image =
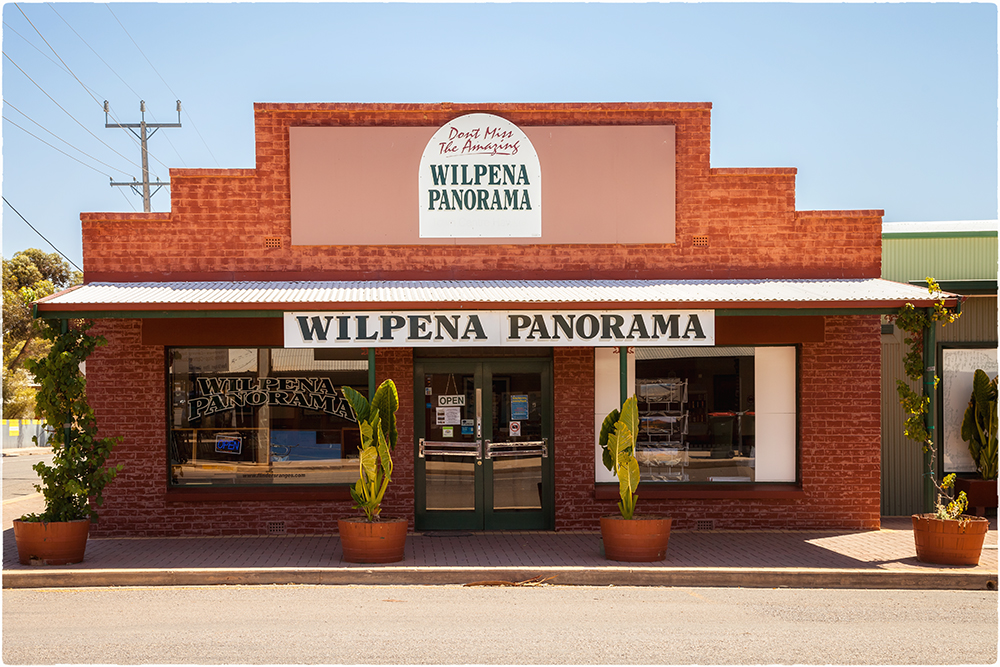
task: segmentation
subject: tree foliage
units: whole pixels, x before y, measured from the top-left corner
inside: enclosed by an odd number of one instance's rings
[[[47,253],[34,248],[15,253],[11,260],[3,259],[3,403],[5,418],[18,418],[30,416],[34,411],[34,397],[30,375],[24,367],[24,361],[29,358],[37,359],[47,353],[48,343],[39,335],[40,325],[32,316],[32,302],[82,281],[82,274],[72,270],[69,264],[57,253]]]
[[[27,515],[21,520],[34,521],[68,521],[86,519],[97,520],[97,514],[90,501],[98,507],[103,503],[103,489],[123,467],[105,468],[106,461],[118,439],[98,437],[95,415],[86,398],[86,382],[79,365],[99,346],[106,343],[105,339],[88,334],[89,324],[62,331],[60,321],[43,320],[40,335],[50,343],[48,354],[38,360],[28,359],[25,364],[39,384],[37,406],[50,432],[49,441],[54,454],[51,466],[39,461],[33,468],[43,483],[35,486],[45,497],[45,511],[38,515]]]

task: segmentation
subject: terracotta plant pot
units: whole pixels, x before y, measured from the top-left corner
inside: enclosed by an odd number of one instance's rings
[[[83,562],[89,531],[90,519],[62,522],[30,522],[15,520],[13,524],[15,539],[20,563],[24,565],[36,564],[59,565]]]
[[[600,518],[601,532],[605,555],[608,560],[631,562],[650,562],[664,560],[668,545],[672,520],[668,518],[649,516],[636,516],[628,520],[624,519],[619,516],[606,516]]]
[[[994,508],[998,506],[998,487],[997,480],[987,480],[972,478],[955,478],[955,493],[965,491],[968,501],[968,507],[975,510],[976,516],[984,516],[986,508]]]
[[[928,563],[950,565],[978,565],[985,537],[989,527],[989,521],[985,518],[964,515],[958,519],[950,520],[937,519],[932,513],[922,515],[912,515],[913,532],[918,560]]]
[[[385,519],[374,522],[368,522],[363,518],[354,517],[338,519],[338,525],[344,561],[355,563],[389,563],[403,560],[408,523],[406,519]]]

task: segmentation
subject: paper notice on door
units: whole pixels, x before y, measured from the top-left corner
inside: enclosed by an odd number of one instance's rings
[[[436,425],[440,426],[447,425],[452,426],[461,424],[461,408],[457,407],[447,407],[443,408],[439,407],[436,411]]]
[[[511,420],[527,420],[529,417],[529,406],[528,402],[529,396],[527,395],[513,394],[510,399],[511,401]]]

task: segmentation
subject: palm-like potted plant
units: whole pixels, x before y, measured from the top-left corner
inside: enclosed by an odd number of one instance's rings
[[[997,507],[998,501],[997,485],[998,471],[998,425],[997,402],[998,395],[997,378],[990,379],[985,371],[978,369],[974,374],[972,391],[961,429],[961,436],[968,444],[970,454],[976,466],[979,479],[959,478],[955,480],[955,489],[967,493],[969,507],[975,507],[978,513],[985,514],[986,507]]]
[[[955,474],[948,475],[938,485],[933,463],[936,453],[935,443],[927,427],[926,418],[930,403],[929,397],[915,392],[905,381],[897,380],[897,390],[901,403],[907,415],[903,434],[921,445],[927,457],[928,467],[927,477],[937,489],[936,509],[933,513],[915,514],[911,517],[918,561],[954,565],[974,565],[978,564],[989,521],[984,518],[965,515],[967,500],[965,492],[959,492],[957,498],[952,497],[949,490],[954,484]],[[904,356],[904,367],[907,377],[914,382],[922,381],[926,372],[922,350],[925,331],[939,322],[945,324],[953,322],[959,315],[944,306],[943,292],[933,279],[927,278],[928,290],[932,296],[940,297],[934,307],[925,312],[907,303],[895,316],[896,325],[906,333],[906,343],[909,349]],[[935,375],[929,384],[936,388],[939,378]]]
[[[361,443],[359,454],[359,478],[351,491],[355,509],[361,510],[365,516],[339,519],[338,526],[344,557],[347,562],[370,563],[396,562],[403,559],[408,521],[402,518],[381,519],[381,504],[391,479],[393,466],[390,452],[394,449],[398,437],[395,414],[399,404],[397,389],[392,380],[386,380],[378,387],[371,401],[351,387],[344,386],[342,390],[353,411],[360,429]]]
[[[95,415],[86,398],[86,382],[79,365],[105,340],[88,334],[89,324],[73,328],[46,321],[41,328],[41,335],[52,343],[49,353],[39,360],[27,360],[26,365],[39,385],[35,406],[50,430],[48,441],[53,450],[52,464],[38,463],[33,466],[42,483],[34,487],[44,495],[45,509],[42,513],[24,515],[13,523],[20,563],[56,565],[81,562],[84,557],[91,522],[98,519],[96,508],[103,504],[103,490],[123,467],[106,467],[106,461],[119,438],[98,438]]]
[[[600,517],[601,531],[606,559],[633,562],[646,562],[664,560],[668,546],[671,523],[671,518],[652,516],[635,516],[635,509],[638,497],[637,491],[640,479],[640,471],[635,455],[636,439],[639,423],[637,400],[634,395],[625,401],[620,410],[615,409],[604,419],[599,439],[605,466],[618,477],[620,499],[618,503],[619,515]]]

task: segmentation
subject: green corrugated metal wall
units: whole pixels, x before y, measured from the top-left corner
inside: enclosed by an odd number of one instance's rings
[[[904,283],[913,280],[921,280],[928,276],[940,280],[997,280],[998,240],[995,234],[991,236],[942,236],[934,237],[912,235],[884,236],[882,243],[882,278]]]
[[[921,478],[924,471],[921,447],[903,435],[903,411],[897,399],[896,380],[903,378],[902,359],[904,348],[901,332],[894,327],[893,334],[882,334],[882,422],[881,511],[883,516],[902,516],[923,512]],[[970,296],[963,305],[962,315],[956,322],[942,327],[939,323],[936,333],[937,343],[974,342],[996,342],[998,321],[996,296]],[[911,383],[911,388],[918,389],[915,383]]]
[[[903,435],[903,411],[897,399],[896,380],[905,378],[902,366],[903,344],[901,331],[893,326],[893,334],[882,334],[882,345],[881,456],[881,515],[886,516],[902,516],[922,512],[922,489],[923,457],[921,447]],[[917,383],[909,382],[912,389],[918,390]]]
[[[997,280],[998,240],[996,233],[949,233],[939,234],[918,233],[912,234],[887,235],[883,237],[882,278],[904,283],[930,276],[939,281],[954,280]],[[897,516],[923,512],[921,477],[925,471],[921,446],[903,436],[903,413],[897,398],[896,379],[903,379],[902,358],[904,347],[901,333],[894,327],[893,334],[882,334],[882,410],[881,513],[886,516]],[[997,299],[995,294],[990,296],[970,296],[963,304],[961,318],[953,324],[937,327],[936,338],[938,343],[997,343]]]

